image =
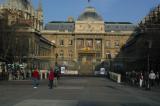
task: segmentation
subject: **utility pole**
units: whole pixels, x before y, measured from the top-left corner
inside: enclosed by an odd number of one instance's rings
[[[148,50],[147,61],[147,67],[148,65],[147,69],[149,73],[150,70],[150,61],[149,52],[149,48]]]

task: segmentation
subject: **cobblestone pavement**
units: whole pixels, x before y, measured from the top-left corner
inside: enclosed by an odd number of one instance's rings
[[[142,89],[137,88],[133,88],[129,86],[118,84],[109,80],[104,78],[88,77],[64,77],[58,82],[58,86],[52,89],[48,89],[48,81],[46,80],[40,81],[40,86],[36,89],[32,88],[32,82],[30,81],[1,81],[0,84],[0,106],[160,106],[160,91],[156,89],[150,91],[146,91]]]

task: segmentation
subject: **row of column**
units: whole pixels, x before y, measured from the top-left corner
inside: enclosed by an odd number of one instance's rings
[[[86,39],[82,38],[83,39],[75,39],[74,44],[74,48],[75,60],[77,60],[78,56],[77,49],[78,51],[77,46],[77,41],[79,40],[83,40],[83,43],[84,47],[88,47],[86,45],[87,37]],[[100,44],[102,49],[102,54],[101,52],[102,56],[101,61],[102,59],[102,62],[105,57],[105,50],[104,46],[105,48],[105,43],[104,39],[97,39],[100,40]],[[92,45],[93,49],[94,50],[98,48],[95,48],[95,45],[96,41],[95,43],[96,39],[87,39],[92,41]]]

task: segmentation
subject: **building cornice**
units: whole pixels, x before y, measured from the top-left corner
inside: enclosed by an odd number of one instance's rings
[[[125,31],[115,32],[117,31],[113,32],[108,32],[100,33],[96,32],[98,33],[90,32],[85,33],[87,32],[84,33],[80,32],[57,32],[49,30],[43,30],[42,32],[42,36],[44,34],[59,35],[120,35],[124,34],[122,35],[127,34],[131,34],[135,32],[133,31]]]

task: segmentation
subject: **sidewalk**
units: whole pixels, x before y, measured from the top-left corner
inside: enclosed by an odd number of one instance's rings
[[[146,90],[146,88],[145,87],[133,86],[125,82],[122,82],[121,85],[128,86],[134,88],[140,89],[146,91],[156,92],[160,92],[160,84],[159,86],[151,87],[151,89],[150,90]]]
[[[151,91],[156,92],[160,92],[160,86],[156,87],[151,87]]]

